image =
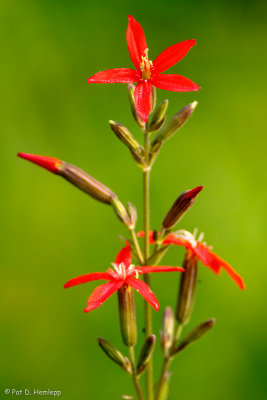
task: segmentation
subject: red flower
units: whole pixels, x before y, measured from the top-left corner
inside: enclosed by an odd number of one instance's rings
[[[117,68],[99,72],[88,79],[88,83],[125,83],[127,84],[137,82],[135,90],[135,103],[137,112],[146,123],[151,109],[151,85],[161,89],[180,92],[193,91],[197,91],[199,86],[184,76],[173,74],[161,74],[182,59],[186,55],[190,48],[196,44],[196,40],[187,40],[169,47],[165,50],[155,59],[153,63],[148,59],[148,49],[144,33],[140,24],[130,15],[126,35],[127,44],[131,59],[137,69],[121,68]]]
[[[162,266],[135,266],[131,264],[131,256],[129,243],[127,242],[125,247],[119,252],[113,265],[114,270],[110,268],[105,272],[90,273],[70,280],[63,286],[66,288],[87,282],[98,280],[106,280],[110,282],[97,286],[89,298],[87,306],[84,311],[87,312],[99,307],[105,300],[124,285],[128,285],[136,289],[158,312],[159,306],[157,299],[146,283],[138,279],[139,275],[152,272],[161,272],[184,271],[184,269],[180,267]]]
[[[202,261],[203,265],[208,267],[218,275],[223,268],[239,287],[243,290],[245,289],[245,285],[243,280],[229,264],[214,253],[209,249],[211,248],[204,243],[201,243],[203,236],[196,240],[194,235],[184,230],[182,230],[175,233],[171,233],[163,240],[162,244],[172,244],[182,246],[189,252],[189,251],[200,260]],[[154,232],[150,231],[149,236],[150,243],[155,243],[154,236]],[[137,236],[144,237],[144,232],[139,232]]]

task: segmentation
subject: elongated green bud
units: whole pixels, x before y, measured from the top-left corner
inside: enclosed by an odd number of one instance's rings
[[[163,314],[162,323],[162,329],[160,333],[160,337],[162,349],[163,349],[164,355],[166,357],[168,356],[169,350],[171,347],[173,342],[174,332],[175,320],[173,312],[171,307],[166,307],[166,308]]]
[[[132,151],[140,155],[144,155],[144,150],[143,148],[129,131],[128,129],[119,123],[115,121],[110,120],[109,123],[111,128],[118,138]]]
[[[123,285],[118,291],[119,312],[121,333],[123,340],[126,346],[134,346],[136,343],[136,324],[135,309],[134,296],[132,288],[128,285]]]
[[[176,200],[170,209],[165,217],[162,222],[162,227],[167,230],[167,229],[171,229],[174,227],[187,211],[193,204],[197,195],[203,188],[203,186],[199,186],[191,190],[183,192]]]
[[[183,126],[183,125],[189,118],[195,109],[197,105],[197,102],[195,101],[182,109],[161,129],[154,139],[152,143],[152,150],[155,145],[159,142],[164,142],[172,136],[177,130]]]
[[[127,207],[128,214],[130,219],[130,224],[131,224],[130,228],[134,229],[136,225],[137,219],[137,211],[135,205],[131,204],[133,203],[128,202]]]
[[[145,166],[145,158],[137,153],[133,151],[130,150],[131,153],[134,160],[139,167],[142,168]]]
[[[117,364],[127,372],[130,373],[132,372],[131,364],[128,358],[123,356],[117,348],[107,341],[105,339],[98,337],[98,341],[99,345],[101,348],[109,358]]]
[[[137,365],[137,375],[139,375],[145,370],[148,365],[153,353],[155,347],[156,337],[154,334],[152,334],[146,339],[140,353]]]
[[[160,103],[159,105],[154,112],[150,123],[148,128],[149,132],[155,131],[161,128],[165,120],[165,116],[168,106],[168,101],[167,99]]]
[[[187,334],[182,340],[178,347],[174,350],[173,355],[176,354],[188,346],[192,344],[198,340],[212,328],[216,321],[214,318],[209,320],[208,320],[203,323],[199,325]]]
[[[135,87],[133,84],[129,84],[128,87],[128,93],[131,110],[134,118],[138,125],[143,129],[144,129],[145,125],[145,121],[143,121],[137,113],[135,105],[134,97],[134,93]]]
[[[185,257],[184,261],[183,266],[185,270],[181,276],[180,287],[179,291],[177,307],[176,316],[177,319],[180,323],[185,324],[189,321],[194,303],[196,282],[197,278],[197,258],[193,256],[189,250]]]
[[[111,205],[111,199],[116,195],[107,187],[100,182],[95,179],[79,168],[73,165],[63,162],[61,163],[59,170],[59,174],[75,186],[97,200]]]
[[[128,213],[126,209],[122,203],[118,198],[119,197],[115,196],[111,198],[111,204],[116,214],[121,221],[126,226],[130,228],[131,226],[131,221]]]

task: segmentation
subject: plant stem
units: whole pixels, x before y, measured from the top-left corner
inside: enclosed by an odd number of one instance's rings
[[[144,265],[146,265],[149,257],[149,222],[150,218],[149,195],[150,167],[149,158],[150,143],[149,142],[149,135],[146,130],[144,133],[144,142],[145,158],[146,166],[143,170],[143,214],[144,236]],[[148,400],[154,400],[153,375],[153,363],[152,357],[147,368],[146,376],[147,382],[147,394]],[[145,301],[145,319],[146,335],[147,337],[152,334],[152,318],[151,309],[149,303]],[[144,275],[144,280],[146,284],[150,285],[150,279],[149,274]]]
[[[133,241],[133,244],[138,257],[138,259],[141,265],[144,263],[143,253],[142,253],[136,234],[135,229],[130,229],[131,236]]]
[[[164,361],[160,377],[157,388],[157,391],[156,400],[159,400],[160,396],[163,386],[165,379],[165,377],[170,365],[173,358],[172,354],[175,348],[177,340],[178,340],[181,334],[183,328],[183,324],[179,323],[178,322],[173,340],[172,345],[169,352],[168,356],[164,358]]]
[[[144,400],[139,380],[137,376],[136,375],[135,357],[134,354],[134,348],[133,346],[129,346],[129,356],[132,366],[133,375],[132,373],[133,381],[138,397],[139,400]]]

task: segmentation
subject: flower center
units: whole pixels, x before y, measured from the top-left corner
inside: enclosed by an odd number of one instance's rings
[[[110,267],[108,270],[109,272],[113,277],[117,279],[120,278],[124,280],[128,277],[131,276],[135,276],[136,279],[138,279],[138,269],[135,268],[135,265],[131,264],[128,268],[124,265],[124,263],[117,264],[115,263],[111,263],[114,269],[113,271]]]
[[[185,241],[191,244],[193,246],[191,247],[196,247],[198,242],[203,242],[203,244],[206,245],[205,241],[204,243],[203,241],[204,237],[204,232],[200,233],[199,237],[197,238],[198,231],[197,228],[195,228],[193,234],[185,230],[179,230],[175,232],[175,236],[180,239]],[[209,245],[208,247],[210,247]]]
[[[144,52],[144,56],[141,56],[142,60],[141,64],[140,65],[140,69],[142,74],[142,78],[143,80],[147,80],[150,79],[151,75],[151,68],[153,64],[152,65],[152,61],[150,61],[148,57],[148,53],[149,49],[147,48]]]

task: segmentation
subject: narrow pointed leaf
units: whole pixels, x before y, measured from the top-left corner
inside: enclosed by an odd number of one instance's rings
[[[129,373],[131,373],[131,368],[129,369],[130,364],[128,359],[122,355],[120,351],[114,346],[106,340],[102,338],[99,337],[98,340],[99,345],[101,348],[109,358]]]
[[[187,347],[188,346],[192,344],[198,340],[212,328],[216,321],[214,318],[213,318],[199,325],[186,335],[176,349],[174,350],[173,355],[176,354]]]

